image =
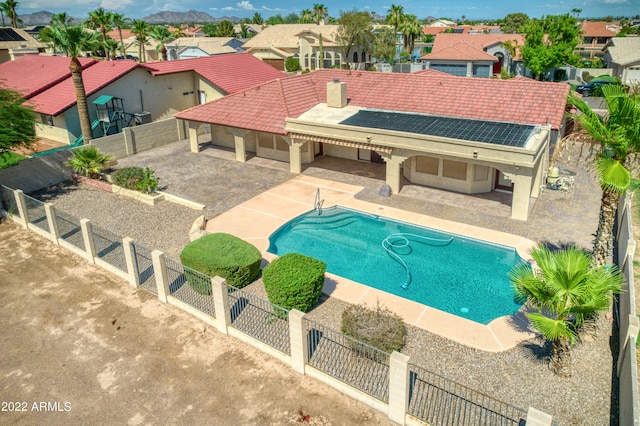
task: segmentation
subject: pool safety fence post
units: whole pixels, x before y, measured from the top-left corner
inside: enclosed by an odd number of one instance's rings
[[[135,254],[135,249],[133,239],[129,237],[125,237],[122,241],[123,250],[128,274],[128,280],[131,285],[136,289],[139,285],[139,268],[137,262],[137,258]]]
[[[46,216],[50,233],[50,238],[55,245],[58,246],[60,245],[59,242],[60,235],[57,223],[56,214],[55,209],[52,203],[46,202],[44,206]]]
[[[306,337],[306,329],[304,326],[304,313],[293,308],[289,313],[288,317],[289,323],[290,353],[291,351],[291,365],[293,370],[301,374],[305,374],[305,367],[308,361],[308,341]]]
[[[530,406],[527,412],[526,426],[552,426],[552,416],[548,414],[536,409]]]
[[[228,334],[228,327],[231,323],[231,314],[229,304],[228,288],[226,280],[220,276],[216,276],[211,279],[212,298],[213,296],[216,325],[218,331],[226,335]]]
[[[84,218],[80,220],[81,229],[83,238],[86,255],[90,263],[95,264],[95,259],[97,255],[93,234],[92,225],[89,219]]]
[[[19,214],[21,224],[24,228],[28,228],[28,222],[29,222],[27,213],[27,209],[23,191],[19,189],[14,190],[14,194],[18,211],[18,216]]]
[[[389,411],[388,415],[390,420],[400,424],[405,424],[405,419],[409,404],[409,392],[410,378],[409,361],[410,357],[404,354],[395,351],[390,355],[389,376]]]
[[[167,297],[170,293],[168,277],[166,265],[166,261],[164,253],[155,249],[152,253],[152,260],[156,282],[158,298],[162,303],[167,303]]]

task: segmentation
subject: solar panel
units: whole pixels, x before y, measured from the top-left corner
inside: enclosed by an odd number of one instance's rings
[[[413,114],[379,111],[362,110],[343,121],[339,124],[380,129],[443,137],[515,147],[524,147],[529,137],[535,130],[536,126],[511,123],[497,122]]]
[[[17,33],[14,29],[10,28],[0,28],[0,41],[25,41],[25,39]]]

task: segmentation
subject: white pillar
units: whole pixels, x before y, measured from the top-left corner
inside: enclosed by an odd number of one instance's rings
[[[389,419],[400,424],[404,424],[409,402],[409,369],[408,364],[410,357],[395,351],[391,355],[390,359],[389,380]]]
[[[125,237],[122,242],[123,246],[125,259],[129,278],[128,280],[131,285],[136,288],[139,286],[139,271],[136,257],[135,253],[135,249],[133,245],[133,240],[129,237]]]
[[[156,280],[157,292],[159,300],[164,303],[167,303],[167,297],[170,293],[168,278],[167,274],[166,263],[164,253],[157,250],[153,250],[152,253],[152,260],[154,269],[154,273]]]
[[[302,155],[301,148],[304,143],[292,142],[289,147],[290,159],[290,173],[300,174],[302,171]]]
[[[190,147],[190,151],[194,153],[198,153],[200,149],[199,148],[198,129],[199,123],[189,122],[189,135]]]
[[[54,210],[53,204],[49,203],[45,203],[44,206],[51,239],[56,245],[59,245],[59,232],[57,224],[55,209]]]
[[[532,178],[529,176],[515,174],[511,176],[512,181],[514,185],[512,199],[511,218],[518,220],[527,221],[528,218]]]
[[[527,412],[526,426],[552,426],[552,416],[534,408],[530,406]]]
[[[27,228],[29,220],[28,219],[28,215],[23,191],[19,189],[14,190],[14,195],[18,210],[18,214],[21,220],[23,227]]]
[[[83,238],[86,255],[90,263],[95,264],[96,252],[95,243],[93,237],[92,227],[91,222],[85,218],[80,220],[81,230]]]
[[[216,328],[223,334],[228,334],[228,327],[231,323],[231,319],[229,305],[228,289],[226,279],[216,276],[211,279],[212,295],[214,302],[216,324]]]
[[[234,137],[235,153],[235,157],[237,162],[246,162],[246,143],[244,135],[239,135],[235,134]]]
[[[290,345],[292,369],[298,373],[305,374],[305,366],[308,361],[308,345],[307,334],[304,325],[304,313],[294,309],[289,312],[289,323]]]
[[[394,156],[390,154],[388,155],[384,155],[382,156],[386,164],[386,184],[391,188],[392,194],[399,194],[401,187],[401,164],[407,159],[403,157]]]

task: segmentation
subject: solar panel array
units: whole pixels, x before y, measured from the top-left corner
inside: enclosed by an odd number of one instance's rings
[[[531,134],[535,131],[536,127],[532,125],[475,120],[424,115],[364,110],[362,110],[339,124],[380,129],[443,137],[517,147],[524,147]]]
[[[14,29],[10,28],[0,28],[0,41],[6,42],[7,41],[25,41],[25,39],[17,33]]]

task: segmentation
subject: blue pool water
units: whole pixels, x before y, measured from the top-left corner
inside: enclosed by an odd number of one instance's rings
[[[270,236],[269,252],[278,255],[295,252],[320,259],[327,263],[327,271],[360,283],[481,323],[486,324],[498,317],[515,313],[521,306],[515,299],[507,274],[514,266],[522,261],[514,249],[456,235],[438,231],[339,207],[332,207],[318,212],[312,211],[297,217],[281,227]]]

